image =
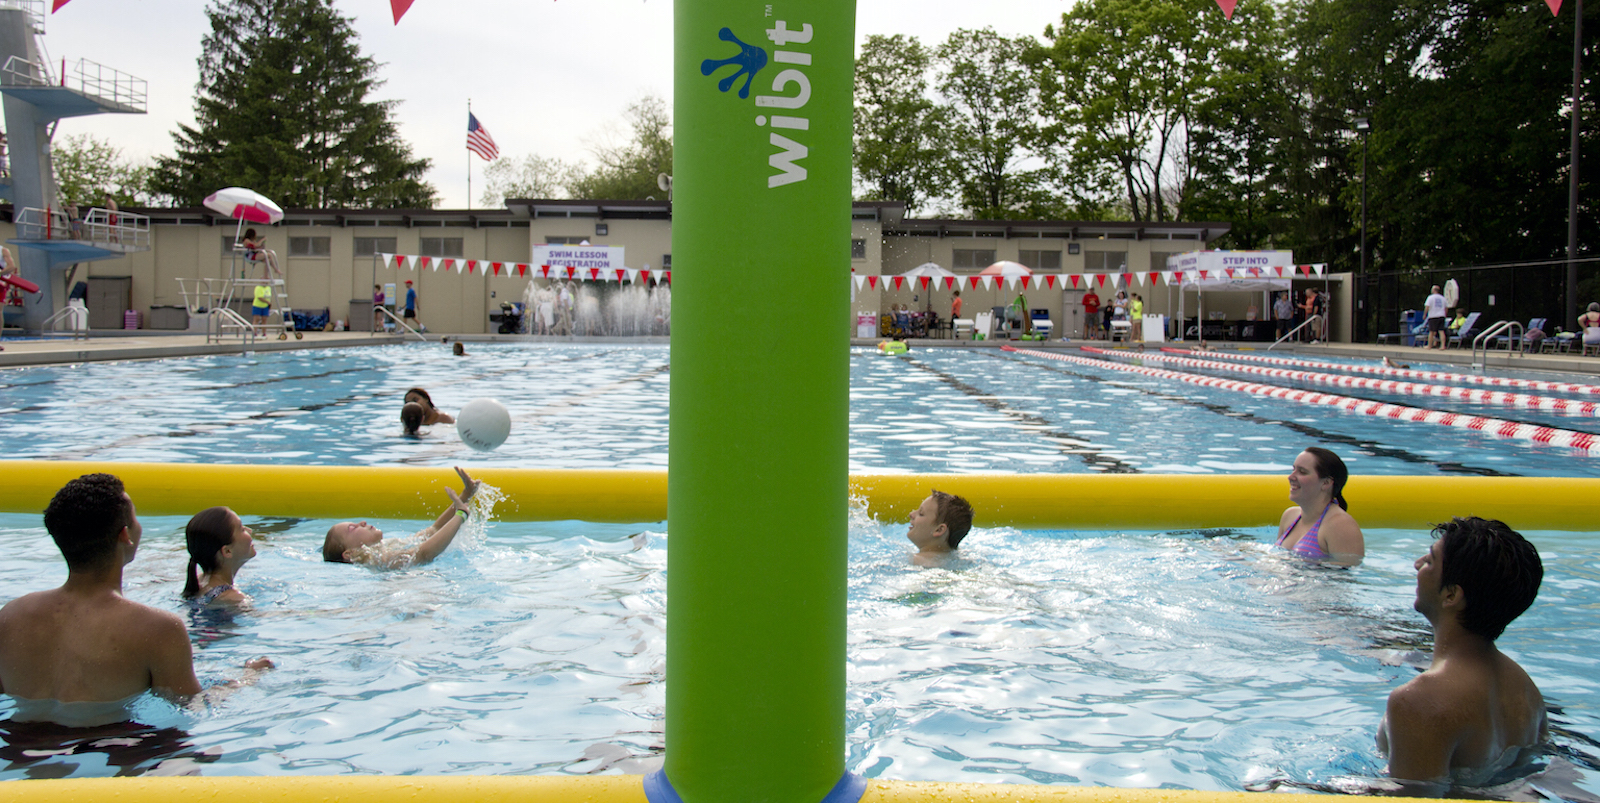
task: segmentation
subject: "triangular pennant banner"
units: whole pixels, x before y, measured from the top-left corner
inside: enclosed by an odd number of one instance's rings
[[[525,276],[530,266],[525,263],[517,263],[515,266],[517,274],[520,277]]]
[[[590,278],[591,281],[598,280],[600,275],[601,269],[599,268],[589,268]]]
[[[1209,278],[1210,271],[1206,270],[1198,270],[1200,280],[1205,280]]]
[[[857,275],[852,277],[856,289],[859,290],[865,285],[867,278],[866,276]]]
[[[1133,274],[1125,273],[1120,275],[1119,286],[1132,286]]]
[[[662,272],[662,277],[661,281],[665,282],[670,284],[671,280],[671,270],[666,270]]]
[[[1224,14],[1226,19],[1231,22],[1231,18],[1235,10],[1236,6],[1237,0],[1216,0],[1217,4]],[[409,5],[409,0],[391,0],[396,3],[405,2]]]
[[[414,0],[391,0],[391,6],[395,25],[398,25],[401,18],[411,6]],[[63,4],[69,0],[57,0],[58,4]]]
[[[632,272],[625,269],[616,269],[615,272],[616,281],[621,282]]]
[[[866,277],[867,281],[870,287],[875,290],[877,289],[878,281],[880,277],[873,275]]]
[[[1181,285],[1184,279],[1184,271],[1176,271],[1173,275],[1175,280]]]
[[[1013,276],[1011,277],[1003,277],[1004,286],[1010,290],[1015,290],[1017,287],[1018,277]]]
[[[1322,276],[1327,266],[1326,263],[1315,263],[1311,266],[1317,276]]]
[[[1107,278],[1107,274],[1097,274],[1095,277],[1098,283],[1099,287],[1104,288]]]
[[[944,283],[947,290],[952,288],[954,284],[957,280],[956,277],[950,276],[946,276],[948,277],[943,277]]]
[[[1553,16],[1559,15],[1561,0],[1546,0],[1547,5],[1550,9]],[[59,8],[62,4],[63,6],[67,0],[57,0],[55,8]]]
[[[989,286],[983,282],[984,277],[974,276],[967,277],[969,289],[975,288],[982,284],[986,287]]]
[[[466,272],[471,275],[475,270],[478,264],[476,260],[467,260],[466,263]]]
[[[1148,275],[1148,284],[1154,285],[1157,281],[1159,276],[1160,276],[1159,272],[1150,272]]]
[[[1299,268],[1303,275],[1308,276],[1311,274],[1310,265],[1300,265]]]
[[[928,290],[930,282],[930,277],[926,276],[921,276],[923,277],[919,277],[922,290]]]
[[[572,266],[568,266],[564,268],[566,277],[569,281],[576,278],[576,273],[577,269]]]
[[[1080,274],[1070,274],[1068,277],[1073,288],[1077,288],[1084,277]]]
[[[994,283],[994,277],[990,276],[979,277],[982,279],[982,285],[985,290],[993,289]]]
[[[902,288],[904,281],[904,276],[895,276],[892,280],[893,285],[894,289],[898,290]]]
[[[1025,276],[1021,278],[1021,285],[1024,290],[1028,289],[1030,284],[1031,276]]]
[[[1045,287],[1048,289],[1053,289],[1057,287],[1059,276],[1052,274],[1044,276],[1045,282]]]
[[[406,266],[406,257],[403,255],[394,255],[395,264],[394,266],[397,270]]]
[[[424,269],[431,268],[436,271],[438,269],[434,262],[433,258],[429,257],[421,257],[420,262],[420,266]]]

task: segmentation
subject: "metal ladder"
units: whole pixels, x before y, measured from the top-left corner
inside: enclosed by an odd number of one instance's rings
[[[1507,342],[1507,351],[1521,355],[1520,350],[1513,349],[1512,344],[1521,342],[1524,334],[1524,326],[1519,322],[1512,320],[1500,320],[1475,337],[1473,342],[1472,363],[1472,368],[1481,372],[1485,369],[1488,350],[1488,346],[1503,333],[1510,332],[1515,332],[1509,335]],[[1479,353],[1481,347],[1483,355],[1480,360]]]

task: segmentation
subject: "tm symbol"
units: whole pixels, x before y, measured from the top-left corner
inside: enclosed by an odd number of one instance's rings
[[[765,7],[765,17],[773,17],[773,8],[771,4],[767,4]]]

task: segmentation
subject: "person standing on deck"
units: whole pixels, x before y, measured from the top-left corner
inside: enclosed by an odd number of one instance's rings
[[[1437,348],[1442,349],[1446,348],[1448,335],[1446,331],[1447,316],[1446,299],[1442,294],[1440,286],[1434,285],[1424,304],[1427,329],[1427,343],[1426,348],[1432,349],[1437,339]]]
[[[420,321],[417,320],[417,305],[418,297],[412,280],[405,281],[406,289],[402,318],[407,320],[415,327],[420,328]]]

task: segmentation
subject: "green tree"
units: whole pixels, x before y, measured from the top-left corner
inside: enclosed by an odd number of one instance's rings
[[[1079,193],[1090,197],[1115,198],[1131,219],[1156,221],[1184,219],[1183,210],[1194,186],[1193,131],[1197,106],[1210,96],[1228,68],[1222,51],[1236,44],[1229,36],[1229,25],[1208,0],[1084,0],[1044,32],[1050,47],[1038,57],[1043,109],[1050,122],[1044,130],[1062,174],[1076,177]],[[1249,3],[1240,8],[1249,17]]]
[[[857,182],[865,187],[861,200],[902,201],[910,212],[924,205],[928,200],[945,194],[945,170],[949,152],[943,133],[949,121],[946,109],[935,103],[928,93],[932,53],[914,37],[869,35],[855,64],[854,159]]]
[[[530,154],[524,157],[502,157],[491,162],[482,172],[487,185],[480,202],[487,207],[501,206],[508,198],[533,199],[549,199],[565,197],[568,187],[582,176],[582,166],[556,158],[548,158]]]
[[[1007,38],[988,28],[980,30],[957,30],[938,48],[937,55],[943,70],[937,87],[946,104],[950,148],[948,171],[957,184],[962,204],[974,218],[989,219],[1051,216],[1052,196],[1047,190],[1049,174],[1041,168],[1026,168],[1035,154],[1029,147],[1037,137],[1039,102],[1036,80],[1022,56],[1038,45],[1031,37]]]
[[[600,200],[633,200],[653,197],[664,200],[666,194],[658,187],[658,175],[671,174],[673,153],[670,110],[662,99],[648,95],[628,105],[625,115],[632,137],[621,143],[602,143],[591,148],[591,153],[599,164],[594,170],[584,173],[568,184],[571,197]]]
[[[373,208],[432,207],[435,190],[422,180],[430,161],[413,157],[391,118],[395,102],[368,98],[380,85],[377,63],[361,54],[350,20],[334,10],[331,0],[215,0],[207,9],[212,29],[203,41],[195,114],[197,127],[178,126],[176,156],[158,158],[151,187],[185,204],[197,204],[208,194],[231,184],[251,187],[287,207],[344,207]]]
[[[51,144],[51,156],[60,202],[63,206],[74,204],[84,207],[99,205],[108,191],[120,206],[135,206],[147,204],[149,197],[147,187],[150,171],[149,165],[130,162],[120,149],[108,140],[85,134],[69,136]]]

